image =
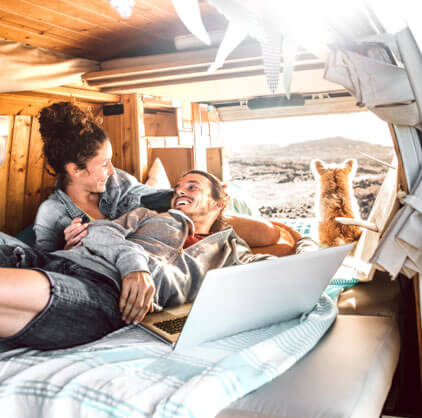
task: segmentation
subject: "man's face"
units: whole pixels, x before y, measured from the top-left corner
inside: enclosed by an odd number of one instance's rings
[[[197,217],[209,214],[215,210],[219,210],[217,202],[213,200],[211,194],[212,190],[210,181],[205,177],[199,174],[194,174],[192,173],[182,177],[174,188],[174,193],[171,202],[171,208],[179,210],[183,212],[193,220]]]
[[[86,168],[81,171],[79,180],[86,190],[92,193],[103,193],[105,190],[105,186],[109,176],[114,174],[115,172],[114,168],[111,162],[112,154],[112,149],[110,141],[106,140],[99,149],[97,155],[95,156],[86,163]]]

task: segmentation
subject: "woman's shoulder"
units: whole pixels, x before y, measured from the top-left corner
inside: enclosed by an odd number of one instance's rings
[[[38,209],[35,220],[36,224],[41,222],[47,218],[50,222],[53,220],[58,220],[66,214],[66,208],[64,203],[59,197],[54,190],[53,193],[43,202],[41,204]]]

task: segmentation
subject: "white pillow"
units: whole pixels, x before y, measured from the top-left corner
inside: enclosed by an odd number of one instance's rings
[[[158,189],[170,189],[171,187],[170,183],[163,165],[160,159],[156,158],[151,166],[149,171],[147,180],[145,184]]]

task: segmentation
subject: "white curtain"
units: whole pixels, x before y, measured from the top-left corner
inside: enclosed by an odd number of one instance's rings
[[[403,200],[403,207],[398,211],[382,238],[370,262],[387,271],[395,278],[401,271],[409,278],[422,273],[422,153],[420,139],[415,128],[422,129],[422,78],[422,55],[409,28],[405,28],[394,36],[386,35],[364,39],[346,48],[334,47],[331,52],[326,67],[326,78],[341,84],[352,93],[360,104],[367,107],[381,118],[396,125],[395,130],[409,193]]]
[[[380,35],[361,39],[354,44],[349,44],[348,47],[333,46],[330,52],[326,63],[325,74],[326,79],[344,86],[356,99],[358,104],[366,107],[382,119],[393,124],[410,126],[422,128],[422,117],[416,99],[414,89],[410,81],[410,77],[405,67],[404,59],[399,49],[398,40],[399,36],[404,34],[411,35],[408,27],[398,35]]]
[[[39,89],[44,88],[56,87],[72,83],[80,82],[82,74],[99,70],[99,66],[97,62],[91,60],[80,58],[74,58],[14,42],[5,40],[0,40],[0,93]]]

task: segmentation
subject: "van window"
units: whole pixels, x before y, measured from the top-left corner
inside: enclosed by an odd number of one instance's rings
[[[319,159],[329,163],[338,163],[351,158],[357,159],[358,167],[353,184],[355,195],[359,204],[362,218],[366,220],[388,168],[370,157],[390,163],[394,155],[394,150],[388,125],[369,112],[354,112],[356,113],[305,116],[260,120],[221,122],[220,130],[229,156],[229,181],[237,185],[255,201],[263,218],[288,218],[293,219],[314,217],[314,200],[316,183],[310,168],[311,159]]]

